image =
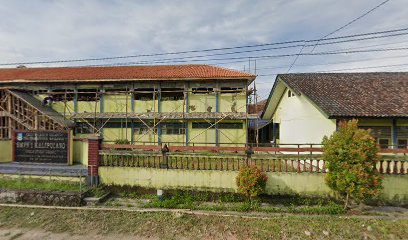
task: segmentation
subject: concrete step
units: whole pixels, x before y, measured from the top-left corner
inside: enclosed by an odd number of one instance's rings
[[[75,165],[71,166],[54,164],[37,164],[15,163],[0,163],[0,174],[8,174],[25,175],[48,176],[55,176],[78,177],[85,177],[87,174],[87,167],[80,165]]]

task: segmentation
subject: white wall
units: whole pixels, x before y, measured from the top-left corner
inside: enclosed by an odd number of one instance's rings
[[[334,119],[328,119],[303,95],[296,95],[288,98],[288,89],[286,89],[273,116],[273,121],[276,123],[280,123],[280,144],[288,144],[297,143],[295,144],[311,143],[320,144],[325,135],[330,136],[336,129],[336,124]]]

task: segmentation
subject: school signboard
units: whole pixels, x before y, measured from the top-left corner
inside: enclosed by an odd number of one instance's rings
[[[19,162],[48,163],[63,163],[67,164],[69,159],[69,131],[15,131],[14,134],[13,144],[14,146],[13,153],[14,161]]]

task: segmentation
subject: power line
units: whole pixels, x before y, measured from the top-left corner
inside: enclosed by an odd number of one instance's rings
[[[86,65],[89,66],[114,66],[123,65],[142,64],[159,63],[178,62],[174,60],[192,59],[197,58],[202,58],[212,56],[219,56],[237,54],[242,53],[246,53],[266,51],[272,50],[292,48],[301,46],[302,48],[314,46],[313,44],[308,44],[304,45],[294,45],[278,47],[270,48],[266,48],[251,50],[239,51],[233,52],[221,53],[202,55],[191,56],[171,58],[159,59],[148,60],[140,61],[134,62],[136,61],[117,63],[108,64],[104,64]],[[327,45],[332,44],[345,43],[359,41],[376,39],[381,38],[399,36],[404,35],[408,35],[408,33],[396,33],[398,34],[393,34],[380,36],[376,36],[360,38],[346,40],[336,41],[331,42],[319,43],[319,45]],[[224,64],[246,62],[246,60],[242,61],[239,61],[223,63]],[[245,56],[244,58],[252,59],[257,57],[255,56]],[[206,61],[209,59],[204,59],[202,61]],[[191,61],[197,61],[196,59]],[[187,60],[182,62],[188,62]],[[298,56],[297,54],[293,56]],[[301,53],[302,51],[298,52]]]
[[[327,34],[320,39],[323,40],[327,38],[327,37],[336,33],[349,26],[355,22],[366,16],[380,7],[384,5],[391,0],[386,0],[382,2],[358,17],[350,21],[344,25]],[[317,45],[312,49],[312,53],[314,51]]]
[[[364,62],[377,61],[383,59],[390,59],[407,58],[408,56],[408,55],[400,55],[396,56],[381,57],[375,58],[369,58],[354,60],[342,61],[327,63],[306,64],[297,65],[299,66],[297,67],[309,67],[320,66],[335,65],[349,63]],[[268,67],[258,68],[258,70],[263,71],[261,70],[276,69],[281,69],[286,68],[289,66],[287,65],[283,66],[273,67]]]
[[[320,45],[325,45],[329,43],[320,43],[322,41],[327,41],[339,39],[343,39],[374,35],[400,32],[408,30],[408,28],[400,28],[402,29],[397,29],[367,33],[350,35],[335,37],[331,38],[327,38],[323,40],[319,39],[305,40],[298,40],[278,42],[262,44],[248,45],[232,47],[216,48],[198,50],[194,50],[174,52],[147,54],[132,55],[122,56],[109,57],[95,58],[71,59],[67,60],[58,60],[42,61],[20,62],[4,63],[0,63],[1,66],[14,65],[25,65],[40,64],[63,63],[81,62],[94,61],[102,61],[120,59],[134,58],[143,57],[149,57],[170,55],[174,55],[191,53],[195,53],[216,51],[236,49],[253,48],[265,46],[282,45],[297,43],[308,43],[319,42],[319,46]],[[383,36],[377,36],[372,39],[378,38],[385,37]],[[297,47],[295,44],[293,47]],[[287,48],[286,46],[281,48]]]
[[[185,60],[163,61],[157,60],[159,61],[148,61],[130,62],[124,64],[161,64],[176,63],[197,62],[220,61],[228,60],[251,59],[264,60],[272,58],[279,58],[290,57],[298,55],[303,56],[312,56],[331,55],[346,54],[365,53],[376,52],[397,51],[408,50],[408,47],[402,47],[400,48],[386,48],[378,49],[356,50],[348,51],[326,52],[306,53],[284,54],[270,55],[266,55],[250,57],[245,56],[243,57],[216,58],[208,59],[199,59]]]
[[[301,72],[304,73],[326,73],[343,71],[358,70],[372,69],[379,68],[399,67],[404,66],[408,66],[408,63],[405,63],[401,64],[394,64],[384,65],[370,66],[362,67],[348,68],[334,69],[321,71],[305,72]],[[268,73],[270,74],[266,74],[258,75],[259,76],[271,76],[281,74],[279,73]],[[270,85],[270,82],[257,82],[257,84],[264,84],[269,83]]]

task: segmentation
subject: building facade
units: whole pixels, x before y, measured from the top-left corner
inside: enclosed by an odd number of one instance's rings
[[[331,135],[338,127],[339,121],[353,119],[358,119],[359,127],[369,129],[379,145],[384,148],[406,148],[408,139],[408,73],[337,73],[319,74],[288,74],[278,75],[261,118],[271,121],[269,125],[262,129],[263,134],[269,137],[263,141],[281,144],[320,144],[323,137]]]
[[[248,98],[251,92],[247,87],[255,79],[255,75],[207,65],[173,65],[167,66],[87,67],[45,68],[21,68],[0,70],[0,134],[3,143],[11,138],[13,130],[53,130],[72,129],[74,139],[85,138],[92,135],[101,135],[105,143],[126,143],[144,145],[161,145],[165,143],[169,145],[200,146],[244,146],[247,141],[247,122],[252,116],[247,113]]]

